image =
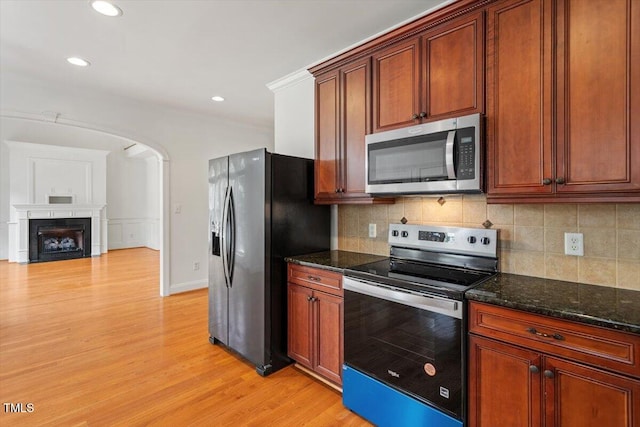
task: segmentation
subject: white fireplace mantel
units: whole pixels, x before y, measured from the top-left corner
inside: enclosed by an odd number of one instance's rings
[[[11,239],[14,235],[15,249],[12,257],[10,244],[10,261],[16,261],[21,263],[25,263],[29,262],[29,219],[35,219],[58,218],[91,218],[91,256],[99,256],[107,251],[106,231],[107,223],[105,209],[107,205],[101,204],[17,204],[13,206],[17,215],[17,221],[9,224],[10,228],[9,233]]]

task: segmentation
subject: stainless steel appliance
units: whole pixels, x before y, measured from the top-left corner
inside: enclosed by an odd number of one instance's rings
[[[366,135],[366,193],[385,195],[392,194],[418,194],[481,193],[484,185],[482,162],[482,121],[479,113],[461,117],[437,121],[389,131]]]
[[[389,232],[390,258],[346,270],[344,280],[344,346],[343,403],[350,409],[379,426],[421,426],[458,427],[463,425],[465,417],[465,362],[466,306],[463,292],[496,275],[498,267],[496,230],[416,225],[391,224]]]
[[[209,160],[209,253],[209,330],[211,343],[222,343],[255,364],[258,374],[266,375],[288,364],[286,330],[286,265],[283,257],[326,250],[330,247],[330,207],[313,205],[313,160],[272,154],[262,149]]]

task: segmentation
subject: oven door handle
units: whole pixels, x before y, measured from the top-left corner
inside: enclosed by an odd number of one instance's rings
[[[462,306],[461,302],[430,295],[413,293],[395,288],[391,288],[374,282],[348,277],[344,277],[343,282],[343,286],[344,290],[356,292],[361,294],[379,298],[389,301],[414,307],[420,309],[442,314],[462,320]]]

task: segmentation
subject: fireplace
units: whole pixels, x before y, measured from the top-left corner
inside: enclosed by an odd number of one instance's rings
[[[91,218],[61,218],[57,219],[29,219],[29,262],[42,262],[87,257],[91,257]]]

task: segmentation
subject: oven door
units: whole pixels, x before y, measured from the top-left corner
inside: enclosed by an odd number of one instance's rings
[[[463,368],[462,359],[462,325],[463,311],[462,302],[436,296],[414,293],[345,276],[343,283],[344,291],[344,361],[346,365],[433,406],[458,419],[462,419]]]

